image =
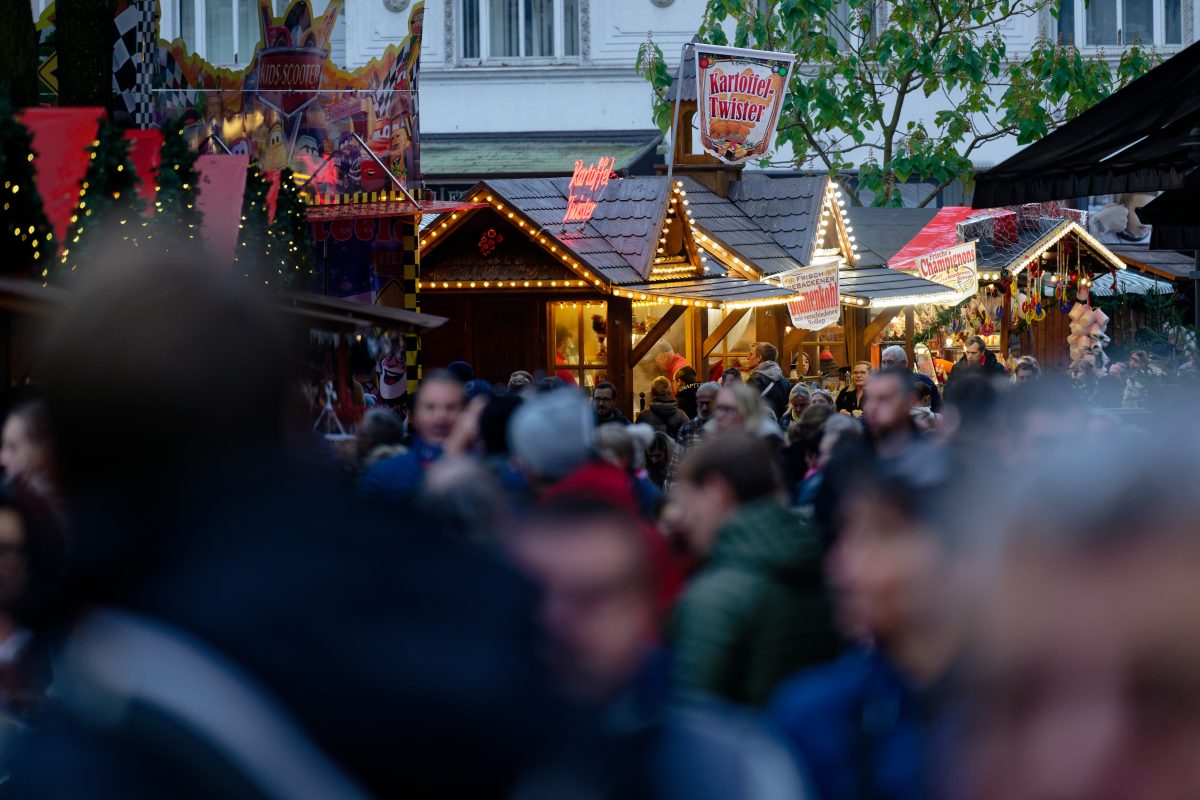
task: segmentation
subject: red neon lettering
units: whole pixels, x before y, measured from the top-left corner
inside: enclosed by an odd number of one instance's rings
[[[582,160],[577,160],[571,180],[568,187],[568,206],[562,223],[577,222],[585,222],[590,219],[596,208],[599,199],[610,179],[615,162],[615,157],[603,157],[595,164],[584,167]]]

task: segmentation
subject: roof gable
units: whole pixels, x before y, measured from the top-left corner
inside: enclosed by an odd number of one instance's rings
[[[743,179],[731,185],[730,199],[742,213],[751,219],[797,262],[803,266],[812,260],[822,204],[828,180],[825,176],[776,178],[743,173]]]

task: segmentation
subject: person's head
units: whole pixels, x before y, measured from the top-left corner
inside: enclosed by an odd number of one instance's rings
[[[817,454],[822,435],[822,431],[826,421],[836,413],[832,407],[821,405],[814,405],[807,408],[797,421],[792,422],[788,427],[787,438],[789,445],[800,447],[806,463],[810,468],[817,465]]]
[[[889,368],[875,373],[870,377],[864,403],[863,419],[872,436],[877,440],[911,429],[910,412],[917,400],[915,382],[908,370]]]
[[[764,362],[773,362],[777,360],[778,356],[777,348],[772,344],[764,342],[755,342],[750,345],[749,352],[749,363],[752,368]]]
[[[473,368],[466,362],[461,360],[450,363],[445,370],[459,380],[462,384],[466,385],[475,380],[475,376]]]
[[[816,406],[826,406],[832,409],[835,404],[832,395],[828,390],[822,389],[818,389],[811,392],[810,397],[810,404]]]
[[[555,327],[555,343],[556,351],[561,354],[572,342],[573,337],[568,327],[560,324]]]
[[[629,428],[634,427],[615,422],[598,425],[595,432],[597,456],[626,472],[630,472],[640,469],[644,462],[644,450],[639,440]]]
[[[798,383],[790,389],[788,400],[792,415],[797,420],[809,406],[811,402],[811,393],[809,389],[802,384]]]
[[[986,344],[982,338],[976,335],[972,335],[965,340],[964,347],[964,356],[968,364],[977,365],[981,365],[985,362]]]
[[[864,361],[859,361],[852,366],[850,374],[850,385],[856,390],[861,390],[865,388],[872,370],[871,363]]]
[[[724,431],[737,430],[758,431],[765,414],[764,405],[758,393],[743,383],[736,383],[722,387],[718,394],[714,405],[713,416],[719,430]]]
[[[818,431],[815,466],[822,470],[826,469],[834,456],[840,451],[853,445],[858,445],[863,441],[865,434],[862,424],[850,417],[838,414],[831,414]]]
[[[923,381],[914,381],[913,383],[916,396],[915,406],[928,409],[932,406],[934,389],[931,385]]]
[[[405,435],[404,420],[391,408],[375,408],[367,411],[364,415],[356,433],[357,450],[359,459],[365,459],[376,447],[397,445],[403,442]]]
[[[1200,782],[1200,632],[1200,617],[1190,611],[1200,605],[1200,539],[1195,522],[1195,498],[1200,491],[1200,442],[1188,422],[1178,418],[1160,430],[1112,440],[1082,439],[1043,452],[997,495],[994,480],[986,502],[997,511],[975,534],[997,545],[976,583],[981,607],[969,656],[964,663],[959,733],[963,750],[954,756],[964,774],[961,798],[1058,798],[1068,800],[1135,797],[1144,800],[1181,797]],[[1080,468],[1113,463],[1121,468]],[[1087,502],[1063,502],[1064,498],[1085,498]],[[982,493],[963,501],[982,501]]]
[[[744,378],[740,370],[731,366],[722,373],[720,382],[722,386],[727,386],[744,382]]]
[[[697,374],[695,369],[690,366],[685,365],[676,372],[675,381],[677,387],[682,388],[685,386],[689,386],[697,382]]]
[[[490,456],[505,456],[510,453],[507,437],[507,429],[512,417],[522,402],[521,396],[513,394],[505,394],[491,397],[480,415],[479,426],[480,438],[484,446],[484,453]]]
[[[665,376],[659,376],[654,378],[651,384],[651,398],[654,400],[668,400],[672,399],[671,383]]]
[[[1124,379],[1127,367],[1123,362],[1114,362],[1109,365],[1107,372],[1109,377],[1119,379]]]
[[[654,621],[654,585],[646,543],[635,518],[613,506],[592,498],[562,495],[534,509],[507,540],[514,560],[542,587],[541,619],[550,639],[552,662],[568,690],[578,698],[595,702],[607,701],[629,684],[645,658],[645,638]]]
[[[887,655],[898,656],[915,633],[941,623],[947,612],[947,592],[961,584],[951,569],[945,527],[935,511],[941,492],[947,491],[950,472],[936,455],[922,465],[923,471],[915,475],[889,470],[868,458],[852,459],[839,466],[847,475],[837,511],[838,535],[829,559],[829,576],[843,628],[849,635],[872,639]],[[910,676],[924,681],[934,676]],[[829,433],[839,435],[833,427]]]
[[[1090,358],[1082,358],[1076,360],[1071,363],[1068,369],[1068,374],[1072,381],[1078,384],[1093,383],[1098,378],[1096,366]]]
[[[896,345],[892,345],[883,350],[880,357],[881,368],[907,368],[908,364],[907,355],[903,347]]]
[[[711,551],[720,529],[740,506],[754,501],[778,496],[781,480],[769,445],[751,433],[737,431],[720,433],[688,451],[680,467],[678,482],[673,487],[667,502],[674,506],[670,513],[683,534],[689,550],[700,557],[706,557]]]
[[[654,355],[654,361],[659,370],[666,372],[675,354],[674,349],[670,342],[665,339],[661,339],[655,343],[651,350]]]
[[[49,477],[53,471],[54,447],[50,415],[47,405],[41,397],[31,396],[18,401],[11,408],[0,431],[0,466],[8,480],[18,482],[30,482]]]
[[[616,386],[609,382],[600,382],[594,387],[592,398],[594,408],[599,419],[604,420],[614,417],[616,397]]]
[[[416,397],[410,423],[423,442],[436,446],[442,445],[449,436],[465,406],[466,400],[464,386],[453,373],[438,371],[430,374],[421,381]]]
[[[507,386],[508,393],[519,393],[526,387],[534,383],[534,379],[531,373],[523,370],[519,370],[511,374]]]
[[[645,463],[649,469],[665,469],[669,462],[674,449],[673,442],[669,435],[662,431],[656,431],[652,440],[645,450]]]
[[[706,382],[697,389],[696,401],[697,409],[697,419],[702,420],[709,420],[713,415],[713,407],[721,387],[716,382]]]
[[[1035,380],[1041,376],[1041,369],[1037,359],[1031,356],[1023,356],[1017,360],[1014,370],[1014,380],[1017,384]]]
[[[525,401],[513,416],[509,424],[508,439],[511,452],[527,478],[537,484],[551,483],[565,477],[584,463],[592,456],[595,446],[595,414],[579,392],[567,388],[560,388],[539,393]]]
[[[1129,370],[1146,370],[1150,365],[1150,358],[1148,352],[1144,350],[1134,350],[1129,355],[1127,362]]]

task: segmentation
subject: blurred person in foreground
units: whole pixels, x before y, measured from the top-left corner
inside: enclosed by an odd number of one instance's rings
[[[631,426],[611,424],[598,426],[596,433],[596,448],[600,458],[615,466],[628,476],[637,505],[639,515],[648,523],[657,519],[662,492],[646,475],[644,467],[646,449],[642,433]],[[653,441],[654,433],[645,426],[638,426],[647,429],[646,439]]]
[[[715,432],[744,431],[757,437],[767,439],[776,446],[782,443],[783,438],[777,422],[771,415],[758,392],[748,385],[741,383],[735,383],[721,388],[713,407],[713,427]]]
[[[767,714],[791,745],[811,781],[815,795],[825,800],[918,800],[930,796],[928,788],[940,765],[935,761],[935,717],[945,698],[949,676],[961,650],[967,616],[960,598],[970,585],[969,560],[960,557],[954,534],[935,513],[941,493],[951,491],[949,466],[938,459],[928,459],[915,475],[867,459],[841,465],[842,494],[838,512],[838,537],[829,558],[829,574],[843,631],[860,644],[835,662],[806,672],[785,683],[774,697]]]
[[[770,447],[747,432],[724,432],[701,444],[687,455],[668,505],[678,508],[673,515],[693,554],[705,565],[692,578],[678,604],[670,635],[674,659],[674,685],[681,696],[714,695],[740,704],[763,705],[780,680],[797,669],[833,657],[837,646],[822,569],[824,554],[816,531],[786,509],[780,479]]]
[[[894,368],[909,371],[908,355],[904,348],[898,345],[891,345],[883,350],[880,356],[881,369]],[[942,409],[942,399],[935,380],[921,371],[912,372],[914,380],[928,388],[930,401],[927,405],[933,413],[939,413]]]
[[[748,717],[714,704],[682,705],[669,703],[667,658],[650,633],[656,629],[655,580],[649,549],[635,517],[618,506],[594,496],[566,491],[535,508],[505,539],[515,561],[542,587],[541,620],[548,633],[550,659],[560,680],[575,699],[601,713],[604,737],[600,745],[611,798],[659,800],[803,798],[803,789],[784,749]]]
[[[1068,441],[1041,451],[1039,458],[1003,484],[965,488],[960,499],[968,509],[983,492],[999,493],[997,511],[976,527],[976,535],[993,545],[975,583],[982,607],[972,635],[954,741],[959,745],[946,757],[947,795],[966,800],[1048,798],[1059,800],[1157,799],[1191,797],[1200,781],[1200,625],[1200,542],[1195,517],[1195,499],[1200,493],[1200,444],[1194,420],[1180,417],[1162,419],[1136,436]]]
[[[913,420],[911,411],[916,407],[917,397],[916,383],[909,370],[889,368],[875,373],[870,377],[863,412],[863,419],[876,455],[879,459],[891,461],[903,461],[919,448],[921,434]]]
[[[794,499],[798,493],[799,486],[810,474],[815,466],[817,446],[821,437],[821,431],[827,420],[835,415],[831,407],[815,406],[805,410],[804,414],[789,426],[787,433],[787,445],[781,452],[781,462],[783,467],[785,483]]]
[[[354,452],[357,460],[354,470],[356,474],[362,474],[380,460],[404,453],[408,449],[403,446],[405,437],[404,420],[390,408],[374,408],[366,411],[356,431]]]
[[[56,511],[61,510],[61,500],[56,472],[54,432],[47,404],[41,393],[26,388],[13,400],[0,432],[0,465],[6,482],[17,485],[24,491],[33,494]]]
[[[39,365],[59,442],[61,473],[73,525],[67,572],[44,628],[61,640],[53,701],[16,754],[8,797],[184,798],[417,796],[439,798],[494,796],[511,792],[565,731],[540,658],[530,584],[500,560],[459,543],[409,508],[404,515],[354,515],[349,490],[290,461],[284,443],[304,414],[289,407],[294,364],[291,343],[303,341],[307,331],[289,327],[239,273],[184,261],[125,264],[94,257],[59,311]]]
[[[442,456],[458,421],[467,406],[464,386],[452,372],[438,371],[423,378],[417,392],[408,424],[414,432],[410,448],[405,452],[379,461],[366,471],[360,480],[359,491],[365,498],[396,504],[407,503],[412,499],[421,483],[425,470]]]
[[[833,409],[835,408],[835,402],[833,396],[828,390],[822,389],[816,389],[811,392],[810,397],[810,404],[815,405],[823,405]]]

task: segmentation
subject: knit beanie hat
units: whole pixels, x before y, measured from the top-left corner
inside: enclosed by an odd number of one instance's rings
[[[595,424],[593,410],[575,389],[565,388],[534,395],[517,410],[509,424],[508,433],[510,450],[525,471],[543,479],[552,481],[561,479],[591,458],[595,449]]]

